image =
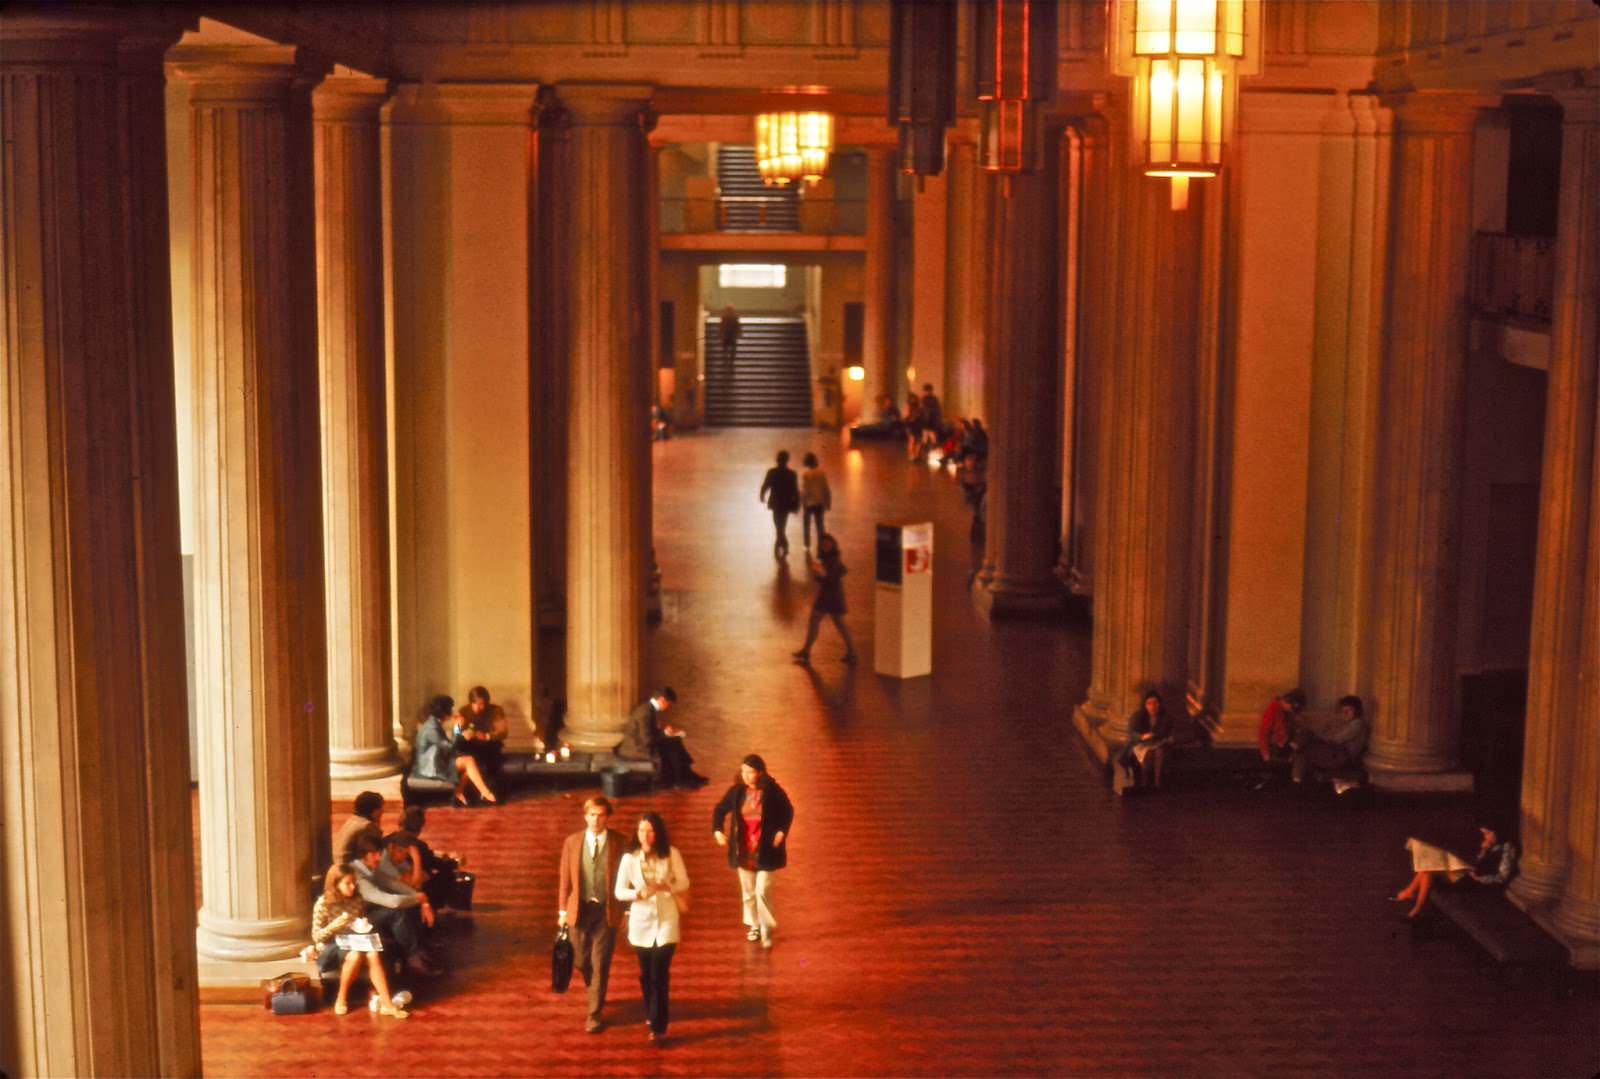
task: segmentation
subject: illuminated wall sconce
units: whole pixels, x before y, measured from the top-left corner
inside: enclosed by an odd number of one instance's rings
[[[856,382],[863,382],[865,379],[865,371],[863,365],[857,364],[846,367],[846,373],[849,381]]]
[[[825,174],[833,146],[833,117],[827,112],[783,112],[758,114],[755,123],[755,157],[764,184],[781,186],[793,183],[815,184]]]
[[[1055,91],[1056,47],[1056,4],[1050,0],[976,0],[972,56],[974,94],[979,104],[979,164],[986,170],[1009,175],[1036,169],[1040,159],[1039,108],[1050,103]]]
[[[1224,147],[1234,122],[1239,76],[1259,73],[1261,49],[1261,0],[1111,0],[1112,27],[1107,40],[1113,72],[1132,77],[1132,130],[1144,174],[1172,180],[1172,209],[1186,209],[1189,179],[1215,177],[1221,171]]]

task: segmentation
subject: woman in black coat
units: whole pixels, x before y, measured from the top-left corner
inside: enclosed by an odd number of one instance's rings
[[[1171,722],[1159,693],[1153,690],[1145,693],[1138,708],[1128,721],[1128,739],[1116,761],[1124,770],[1130,785],[1150,785],[1159,787],[1164,749],[1171,739]]]
[[[751,753],[742,760],[738,777],[713,810],[712,823],[715,842],[728,848],[730,865],[738,871],[743,901],[743,918],[747,941],[760,941],[764,948],[771,948],[776,921],[771,907],[772,874],[786,866],[786,840],[793,822],[793,805],[779,784],[768,774],[762,757]]]
[[[846,652],[841,658],[844,663],[854,663],[857,657],[853,645],[853,641],[843,618],[847,608],[841,579],[848,572],[842,562],[837,541],[831,534],[823,533],[818,538],[818,558],[808,560],[808,566],[816,584],[816,591],[810,616],[806,639],[801,649],[792,653],[794,660],[803,665],[809,664],[810,650],[816,639],[821,622],[824,617],[830,618],[844,641]]]

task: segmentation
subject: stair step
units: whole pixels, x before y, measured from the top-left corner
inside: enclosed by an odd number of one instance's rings
[[[732,365],[724,361],[720,349],[720,318],[707,318],[705,326],[707,345],[706,423],[712,426],[743,427],[781,427],[808,426],[812,423],[809,354],[805,324],[798,320],[755,321],[755,316],[741,321],[741,333]]]

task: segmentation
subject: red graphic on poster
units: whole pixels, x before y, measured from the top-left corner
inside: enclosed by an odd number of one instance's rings
[[[929,572],[931,568],[931,551],[929,547],[920,546],[916,547],[909,547],[904,550],[905,561],[904,572],[908,574]]]

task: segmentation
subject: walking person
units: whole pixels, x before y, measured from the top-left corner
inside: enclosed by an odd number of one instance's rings
[[[631,903],[628,919],[628,938],[637,955],[650,1040],[657,1043],[665,1037],[669,1024],[670,966],[680,935],[681,912],[688,909],[689,878],[680,852],[670,845],[667,827],[658,813],[651,811],[641,816],[635,840],[620,863],[614,895],[619,900]]]
[[[808,566],[816,584],[816,592],[809,621],[806,639],[801,649],[792,654],[795,661],[803,665],[809,664],[811,647],[815,642],[822,619],[826,617],[831,619],[843,640],[846,648],[842,661],[848,664],[855,663],[857,658],[852,639],[843,618],[846,608],[841,578],[848,572],[841,560],[837,541],[831,534],[825,533],[819,537],[817,559],[808,558]]]
[[[763,757],[752,753],[743,758],[737,778],[712,812],[713,835],[717,843],[728,848],[729,863],[737,872],[741,888],[746,939],[771,949],[776,922],[771,901],[773,874],[786,866],[786,840],[791,830],[794,812],[791,799],[767,771]]]
[[[606,1028],[603,1013],[620,909],[613,894],[628,838],[607,826],[614,807],[605,797],[591,797],[583,805],[585,828],[568,836],[563,843],[560,862],[558,890],[558,925],[571,930],[577,968],[587,987],[586,1032],[594,1034]]]
[[[758,496],[771,510],[775,529],[774,557],[780,560],[788,555],[790,548],[786,534],[787,518],[801,507],[798,480],[794,471],[788,466],[789,456],[787,450],[780,450],[776,456],[776,465],[767,471],[760,489]]]
[[[719,328],[722,357],[726,367],[731,372],[736,356],[737,344],[742,332],[741,322],[735,308],[730,304],[725,306],[721,315]]]
[[[824,517],[827,510],[831,508],[831,491],[826,475],[820,468],[816,454],[808,452],[803,459],[803,469],[800,479],[804,547],[809,552],[812,548],[812,522],[815,521],[816,534],[819,541],[824,532]]]

